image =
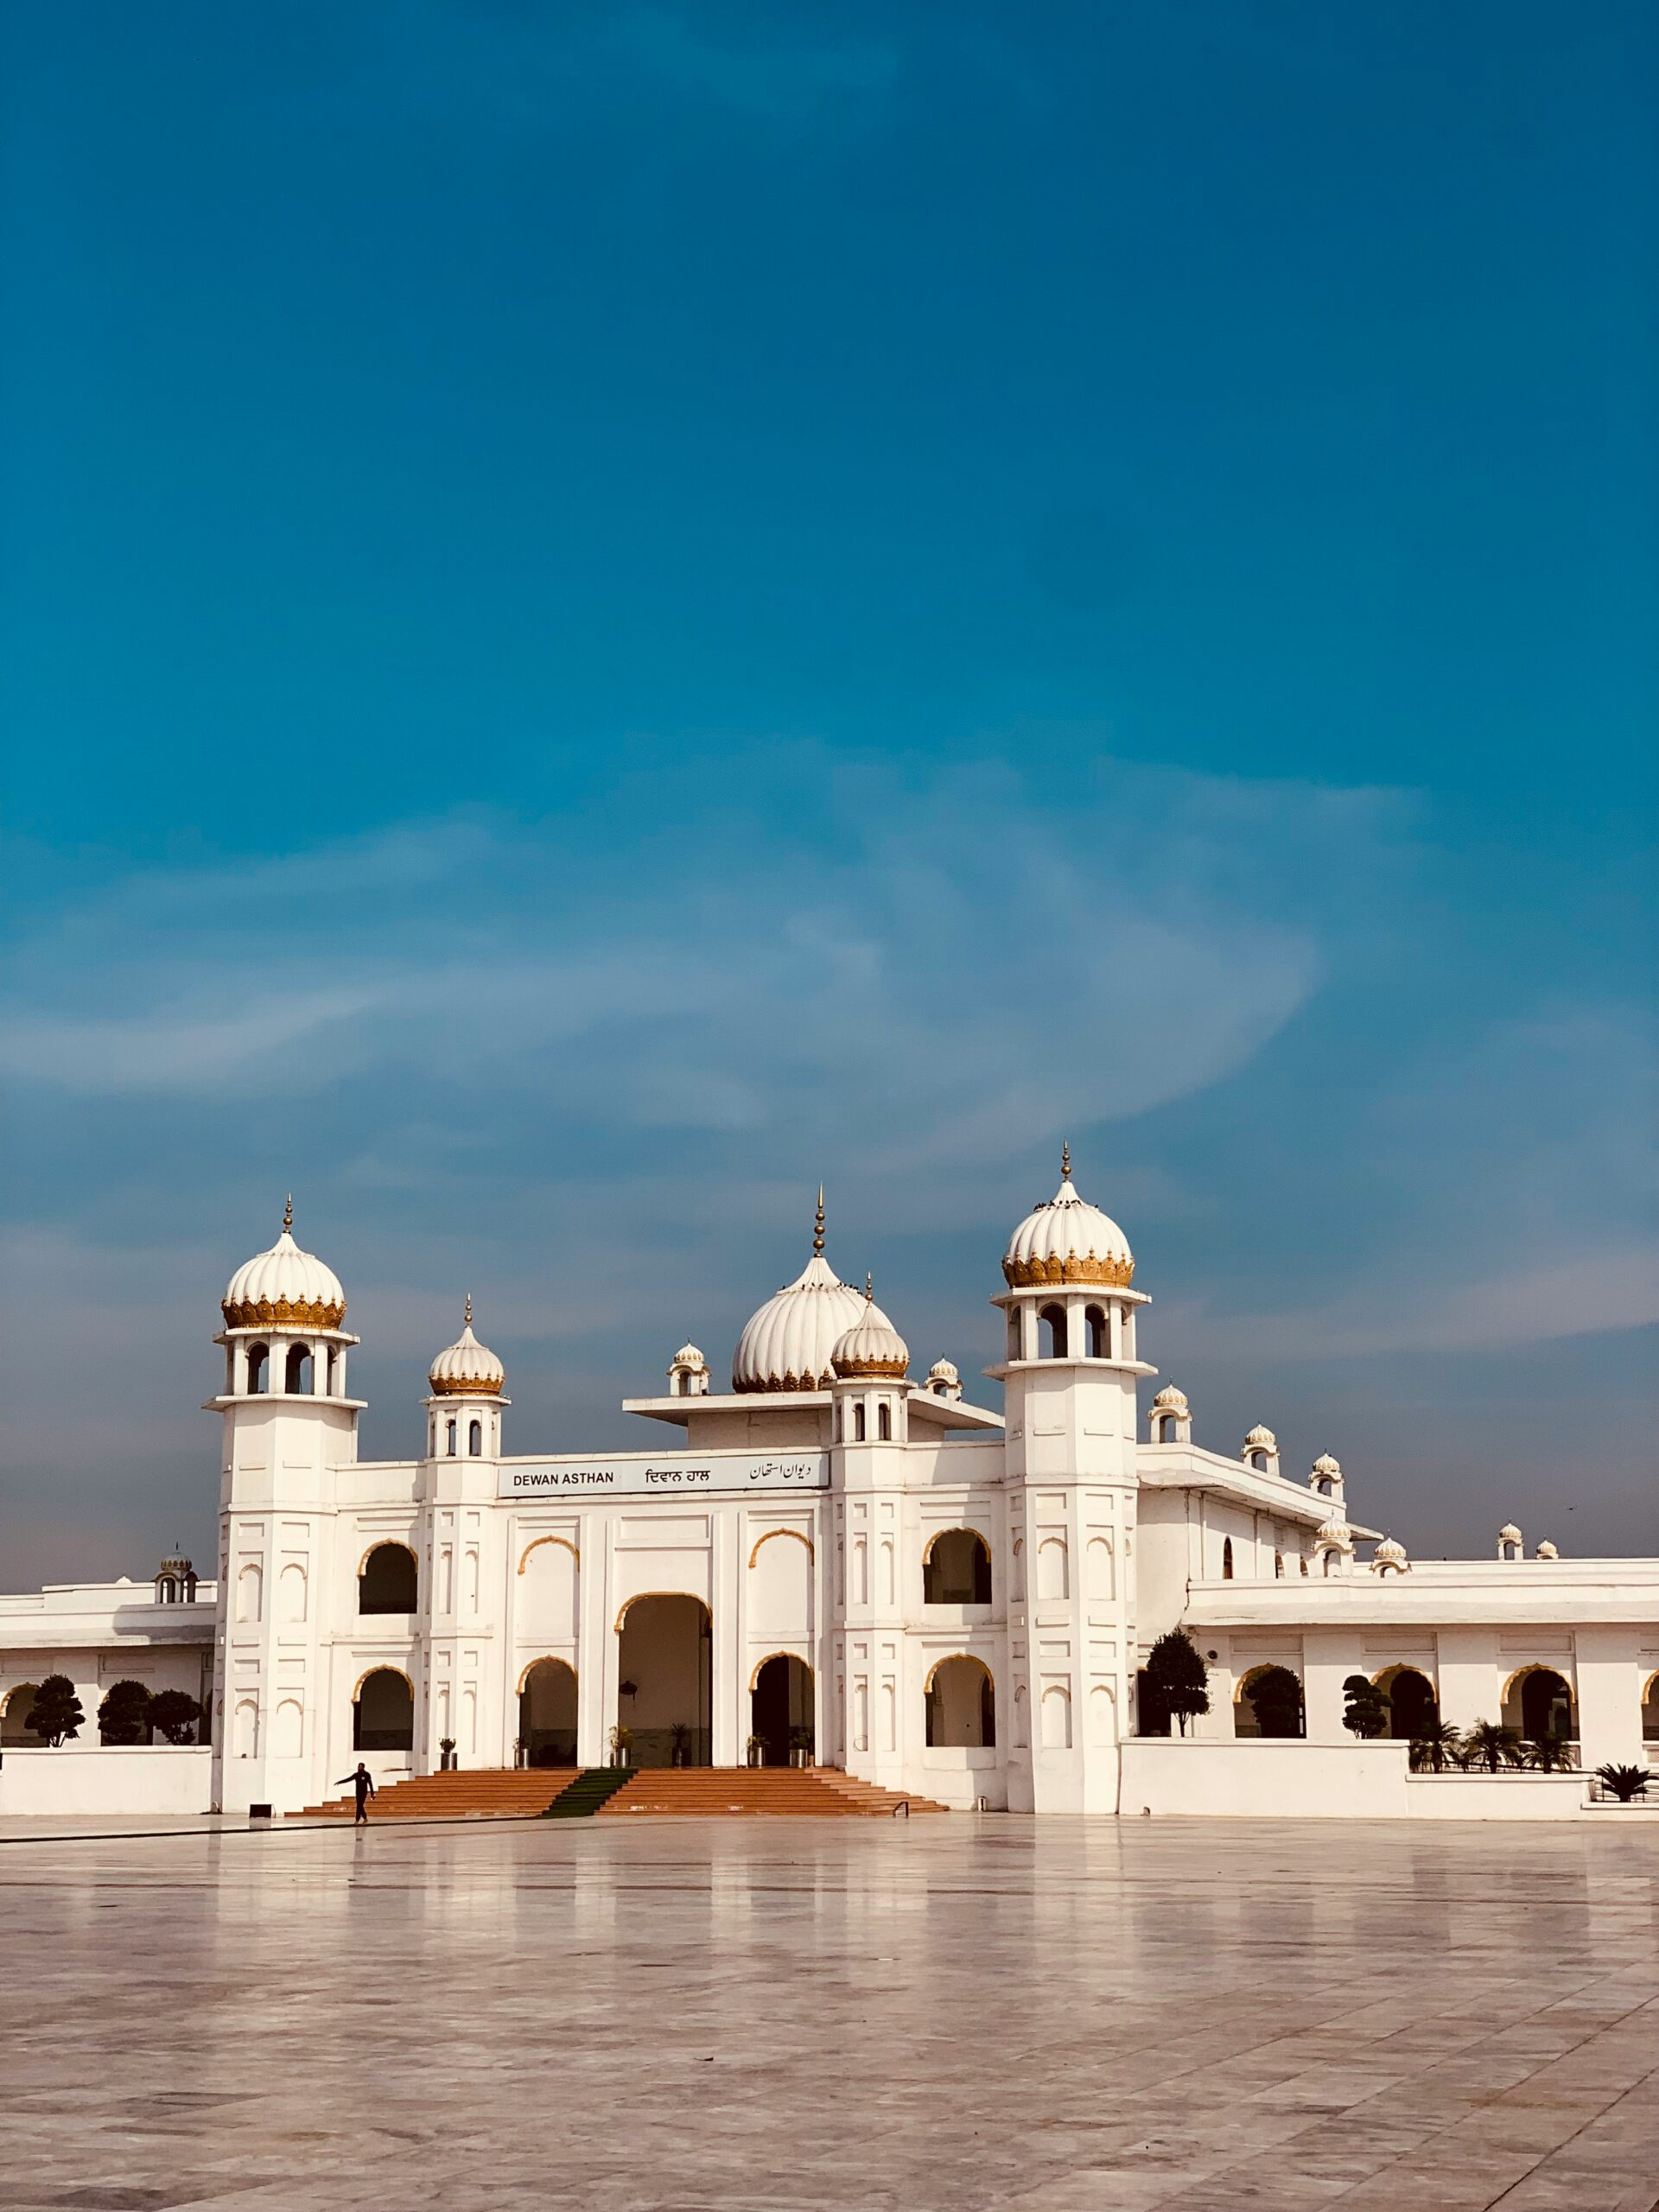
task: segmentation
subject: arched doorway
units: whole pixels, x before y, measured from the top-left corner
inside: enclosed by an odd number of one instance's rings
[[[1235,1700],[1235,1735],[1239,1738],[1294,1738],[1303,1733],[1302,1688],[1299,1677],[1287,1667],[1268,1664],[1252,1669],[1239,1682]]]
[[[995,1692],[992,1675],[982,1662],[968,1655],[957,1655],[939,1662],[930,1675],[925,1689],[925,1741],[928,1747],[988,1748],[995,1745]]]
[[[415,1554],[404,1543],[388,1541],[377,1544],[366,1554],[359,1571],[359,1611],[360,1615],[406,1614],[417,1611],[418,1570]]]
[[[807,1663],[793,1655],[776,1654],[766,1660],[757,1670],[752,1692],[751,1734],[761,1739],[766,1765],[787,1765],[791,1750],[816,1751],[813,1674]]]
[[[1411,1740],[1423,1738],[1439,1722],[1438,1705],[1433,1684],[1418,1669],[1402,1665],[1385,1671],[1376,1683],[1388,1699],[1389,1709],[1389,1736],[1395,1740]]]
[[[413,1747],[413,1693],[409,1679],[397,1669],[384,1668],[371,1671],[360,1682],[353,1704],[353,1749],[358,1751],[410,1751]]]
[[[575,1674],[567,1662],[550,1657],[536,1661],[526,1669],[520,1686],[518,1735],[528,1766],[573,1767],[576,1763],[577,1690]]]
[[[1576,1734],[1572,1692],[1565,1678],[1557,1671],[1544,1666],[1535,1666],[1523,1670],[1512,1679],[1503,1701],[1503,1721],[1529,1740],[1573,1738]]]
[[[712,1625],[709,1607],[694,1596],[676,1593],[645,1595],[628,1602],[619,1621],[618,1728],[627,1732],[630,1760],[638,1766],[706,1765],[710,1763],[712,1691]]]
[[[38,1684],[25,1682],[12,1688],[0,1701],[0,1747],[40,1747],[45,1739],[29,1727],[28,1723],[36,1699]]]

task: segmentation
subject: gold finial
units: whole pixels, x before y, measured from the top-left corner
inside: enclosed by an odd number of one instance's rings
[[[813,1249],[815,1255],[822,1255],[824,1247],[824,1194],[823,1186],[821,1183],[818,1188]]]
[[[866,1295],[867,1304],[873,1303],[873,1273],[867,1271]]]
[[[465,1302],[464,1319],[465,1325],[470,1327],[473,1320],[473,1307],[470,1290],[466,1295]]]
[[[1069,1141],[1063,1141],[1062,1162],[1063,1180],[1069,1180],[1071,1176],[1071,1166],[1069,1147]]]
[[[283,1226],[284,1234],[291,1232],[293,1222],[293,1198],[291,1192],[287,1196]]]

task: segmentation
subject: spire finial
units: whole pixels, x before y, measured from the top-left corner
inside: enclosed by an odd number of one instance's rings
[[[867,1304],[873,1303],[873,1273],[867,1270],[866,1297]]]
[[[1069,1147],[1069,1141],[1063,1141],[1062,1157],[1062,1168],[1063,1180],[1069,1180],[1071,1177],[1071,1165]]]
[[[284,1234],[291,1232],[293,1222],[293,1198],[291,1192],[287,1195],[283,1226]]]
[[[818,1187],[813,1249],[815,1255],[822,1255],[824,1247],[824,1193],[823,1183]]]
[[[470,1327],[473,1320],[473,1306],[470,1291],[466,1294],[464,1314],[464,1325]]]

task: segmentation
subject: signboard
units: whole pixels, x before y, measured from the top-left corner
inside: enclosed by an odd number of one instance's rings
[[[574,1457],[534,1461],[501,1462],[499,1468],[499,1498],[517,1501],[626,1497],[683,1498],[690,1496],[821,1490],[829,1485],[829,1454],[808,1451],[764,1454],[727,1452],[585,1459]]]

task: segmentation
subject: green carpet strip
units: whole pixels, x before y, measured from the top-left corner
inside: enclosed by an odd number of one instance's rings
[[[613,1796],[634,1777],[634,1769],[606,1767],[582,1770],[549,1805],[541,1817],[557,1818],[589,1818]]]

